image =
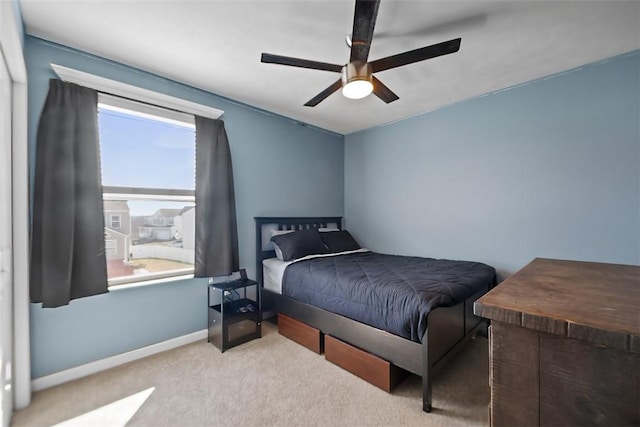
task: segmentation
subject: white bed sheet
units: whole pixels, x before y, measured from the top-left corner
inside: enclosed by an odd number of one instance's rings
[[[272,292],[280,294],[282,293],[282,281],[286,267],[295,262],[314,258],[341,255],[360,252],[368,252],[368,249],[361,248],[361,249],[337,253],[327,254],[310,255],[305,257],[290,261],[282,261],[277,258],[271,258],[263,260],[263,278],[264,288]]]

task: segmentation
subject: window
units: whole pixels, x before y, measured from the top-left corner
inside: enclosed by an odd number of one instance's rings
[[[99,96],[98,116],[103,192],[105,206],[117,204],[125,212],[110,217],[112,232],[125,246],[122,256],[108,258],[108,278],[111,285],[189,274],[193,274],[194,262],[195,217],[195,128],[193,116],[103,94]],[[110,243],[106,239],[107,255],[111,254]]]
[[[170,228],[175,240],[170,245],[183,244],[183,249],[194,247],[195,200],[195,154],[194,115],[215,119],[220,117],[224,112],[216,108],[160,93],[55,64],[51,64],[52,69],[62,80],[98,90],[99,111],[98,115],[102,161],[104,201],[127,205],[121,220],[122,228],[113,232],[109,238],[124,241],[124,248],[134,249],[142,245],[140,235],[167,235],[152,224],[150,215],[161,208],[178,209],[180,214]],[[178,267],[158,272],[152,260],[143,268],[132,252],[121,254],[125,261],[109,260],[109,284],[118,284],[193,272],[193,248],[190,257]],[[156,124],[155,129],[182,130],[190,134],[190,142],[186,143],[169,131],[165,134],[141,131],[149,123]],[[137,121],[141,126],[136,133],[126,134],[115,119]],[[191,154],[168,159],[166,155],[174,144],[192,150]],[[161,172],[165,179],[154,182],[154,177]],[[181,168],[188,164],[194,169],[187,173]],[[146,181],[137,178],[146,174]],[[109,225],[108,218],[105,214],[105,224]],[[123,143],[132,145],[122,148]],[[136,217],[130,216],[137,212]]]
[[[111,228],[115,229],[121,227],[121,215],[117,214],[113,214],[112,216],[111,214]]]

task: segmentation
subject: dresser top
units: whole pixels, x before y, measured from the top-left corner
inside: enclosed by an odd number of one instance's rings
[[[474,312],[479,316],[549,333],[590,341],[596,344],[640,353],[640,267],[636,266],[548,259],[537,258],[474,303]]]

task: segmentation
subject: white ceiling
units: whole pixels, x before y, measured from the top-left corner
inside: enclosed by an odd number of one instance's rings
[[[349,52],[344,40],[352,28],[354,1],[286,0],[152,0],[20,0],[27,33],[179,81],[245,103],[342,134],[346,134],[409,117],[457,102],[640,48],[640,1],[410,1],[382,0],[370,53],[372,60],[462,36],[461,50],[457,53],[378,73],[377,77],[401,98],[388,106],[373,95],[361,100],[346,99],[338,91],[314,108],[304,107],[304,103],[339,78],[336,73],[259,63],[262,52],[342,64],[348,62]]]

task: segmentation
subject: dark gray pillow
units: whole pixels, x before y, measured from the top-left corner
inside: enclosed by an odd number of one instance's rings
[[[328,248],[331,254],[332,253],[347,251],[360,249],[361,247],[347,230],[343,230],[339,231],[329,232],[324,232],[320,233],[322,240]]]
[[[313,229],[301,230],[290,233],[273,236],[270,241],[277,245],[282,253],[282,261],[288,261],[300,258],[308,255],[329,253],[328,249],[321,238],[318,229]]]

